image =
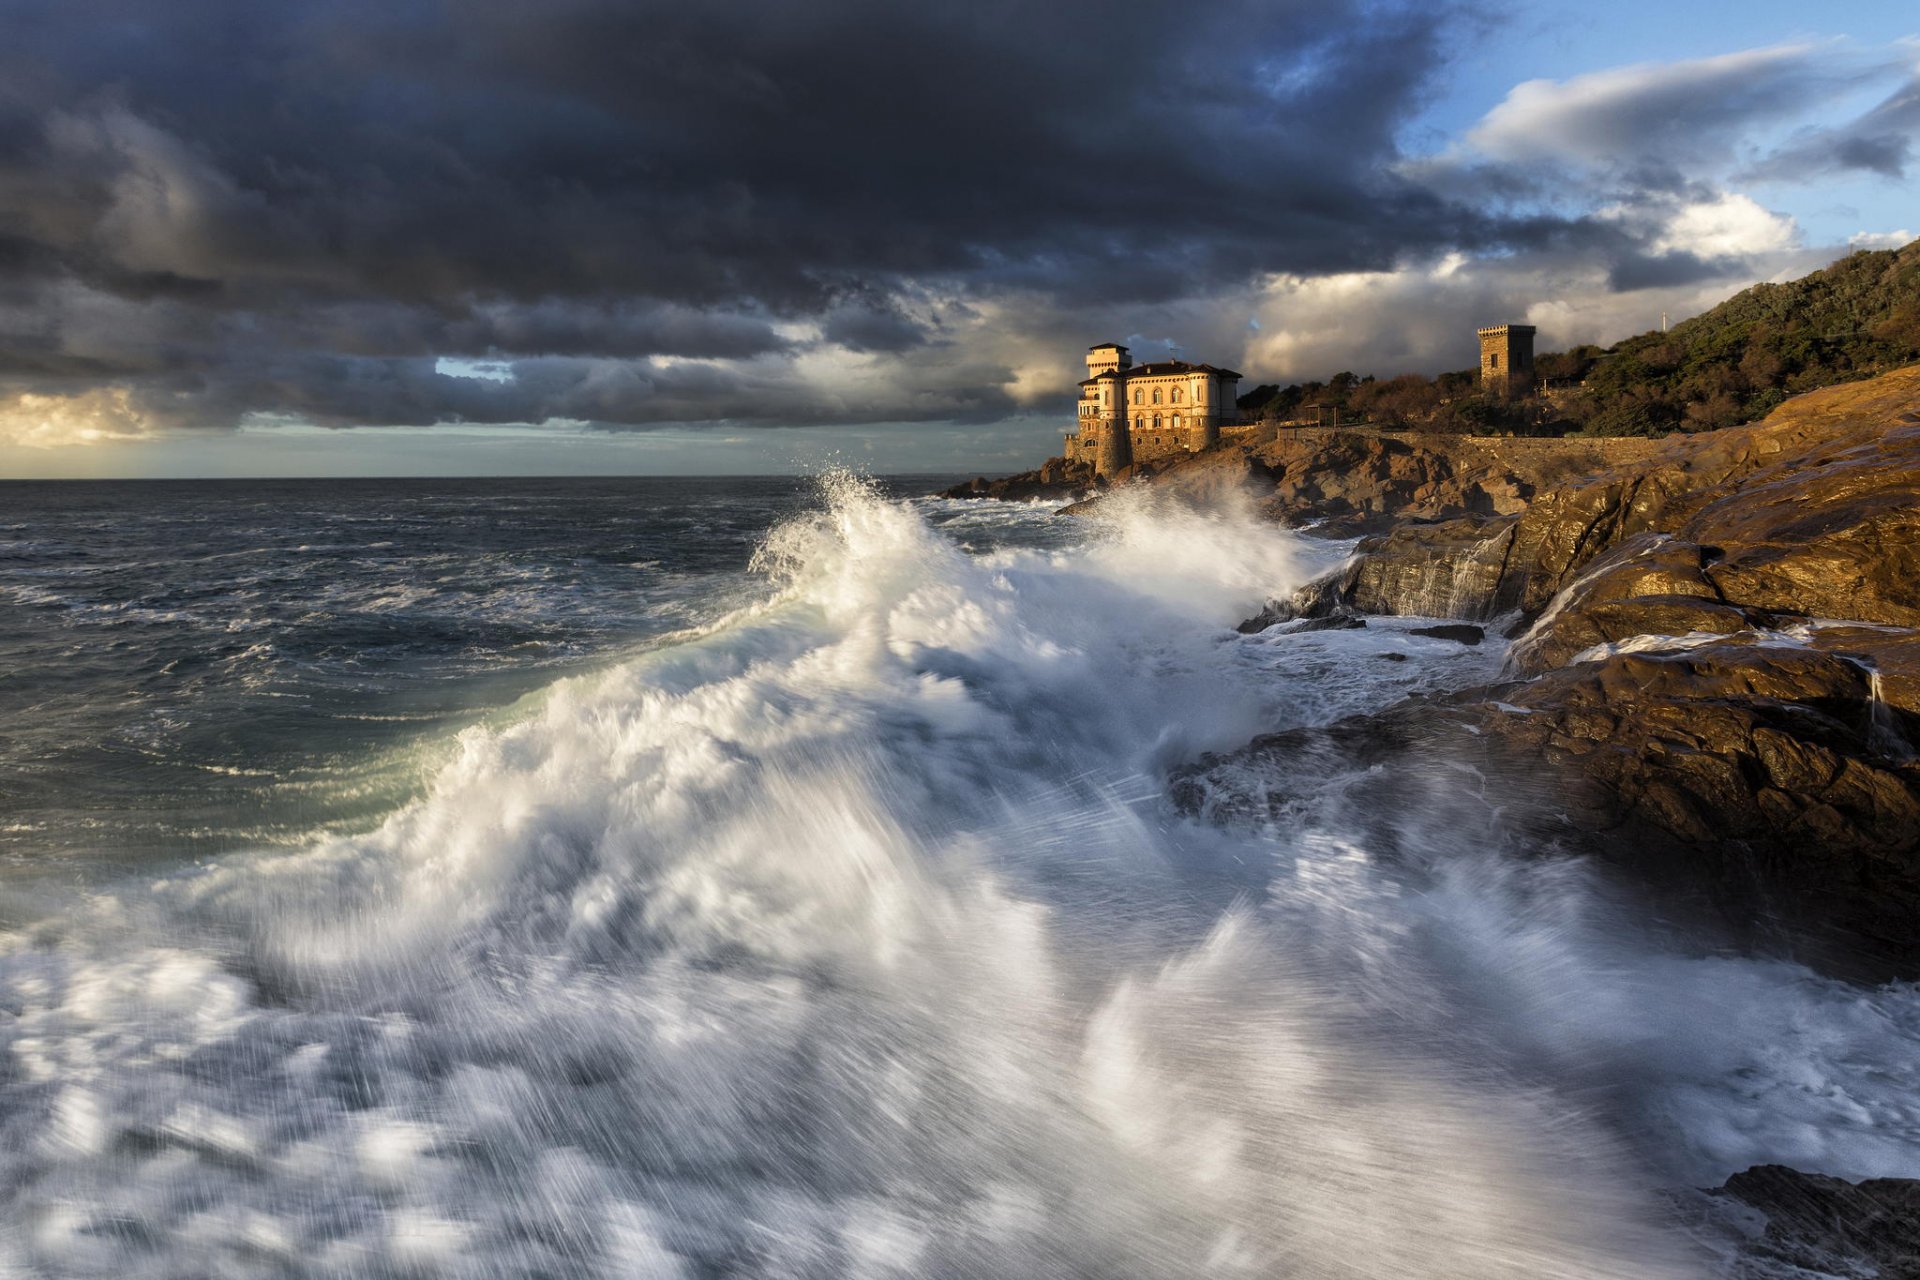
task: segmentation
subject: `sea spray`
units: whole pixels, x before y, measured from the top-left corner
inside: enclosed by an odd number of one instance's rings
[[[1378,708],[1400,695],[1401,669],[1487,661],[1383,626],[1351,637],[1238,638],[1230,623],[1321,568],[1312,545],[1252,520],[1123,497],[1083,549],[963,556],[906,507],[840,478],[818,511],[774,530],[761,557],[769,598],[712,632],[557,688],[520,724],[468,731],[425,795],[367,834],[118,889],[9,939],[0,972],[11,1073],[0,1086],[1,1162],[21,1229],[0,1241],[12,1264],[50,1274],[235,1273],[684,1276],[1596,1276],[1680,1274],[1689,1266],[1642,1193],[1652,1174],[1630,1119],[1660,1104],[1693,1133],[1727,1124],[1730,1073],[1821,1133],[1820,1096],[1869,1094],[1830,1064],[1846,1056],[1885,1071],[1911,1031],[1898,993],[1856,998],[1794,970],[1647,954],[1592,902],[1579,870],[1503,863],[1411,811],[1404,826],[1432,846],[1398,868],[1308,809],[1295,829],[1252,836],[1176,820],[1162,799],[1165,766],[1269,728]],[[1641,1066],[1647,1009],[1676,1026],[1727,990],[1748,1022]],[[1763,1118],[1737,1140],[1714,1133],[1716,1159],[1769,1149]],[[1905,1158],[1895,1124],[1876,1160]]]

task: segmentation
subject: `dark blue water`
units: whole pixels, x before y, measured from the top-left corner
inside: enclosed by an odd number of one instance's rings
[[[0,483],[0,859],[40,860],[51,854],[126,857],[214,853],[364,822],[391,809],[418,784],[421,750],[444,749],[447,730],[509,705],[563,673],[720,618],[757,588],[745,570],[767,528],[815,499],[808,478],[746,478]],[[892,492],[920,494],[950,479],[905,477],[886,483]]]

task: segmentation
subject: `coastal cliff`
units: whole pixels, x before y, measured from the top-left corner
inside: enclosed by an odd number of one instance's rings
[[[1362,428],[1229,428],[1217,447],[1202,453],[1167,456],[1128,467],[1114,483],[1145,483],[1201,498],[1233,488],[1252,488],[1269,517],[1331,536],[1385,530],[1402,520],[1517,514],[1538,494],[1578,478],[1656,455],[1664,442],[1640,438],[1560,439],[1468,436]],[[954,498],[1058,499],[1075,515],[1093,509],[1100,499],[1090,467],[1055,457],[1034,470],[996,480],[980,477],[945,492]]]
[[[1250,621],[1247,629],[1384,613],[1437,615],[1504,627],[1512,642],[1502,683],[1435,705],[1406,706],[1335,735],[1348,744],[1366,742],[1377,766],[1412,771],[1428,758],[1470,759],[1490,775],[1525,776],[1541,821],[1582,835],[1579,847],[1646,884],[1702,902],[1745,944],[1768,946],[1843,970],[1920,975],[1920,558],[1920,366],[1789,400],[1760,423],[1661,442],[1638,458],[1538,492],[1517,513],[1408,520],[1363,541],[1343,568]],[[1284,770],[1289,754],[1327,747],[1281,736],[1187,772],[1175,788],[1194,812],[1218,811],[1252,764]]]

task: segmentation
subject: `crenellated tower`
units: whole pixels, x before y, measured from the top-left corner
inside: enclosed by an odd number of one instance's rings
[[[1484,391],[1521,395],[1531,391],[1534,385],[1534,325],[1502,324],[1477,329],[1480,345],[1480,381]]]

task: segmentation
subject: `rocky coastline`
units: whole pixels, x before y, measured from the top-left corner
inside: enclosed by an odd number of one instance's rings
[[[1920,365],[1790,399],[1759,423],[1663,440],[1506,442],[1351,431],[1295,432],[1138,467],[1127,477],[1201,502],[1229,488],[1251,491],[1267,516],[1324,536],[1360,538],[1340,570],[1249,618],[1242,630],[1353,625],[1374,614],[1433,616],[1500,630],[1511,642],[1503,682],[1435,704],[1405,706],[1336,735],[1406,769],[1435,754],[1552,778],[1551,821],[1586,835],[1584,849],[1666,893],[1709,903],[1744,945],[1763,946],[1839,972],[1920,978]],[[1098,506],[1081,471],[1057,459],[1025,475],[963,485],[951,495],[1073,499],[1070,514]],[[1211,810],[1255,755],[1278,768],[1287,743],[1263,739],[1229,759],[1204,761],[1174,783],[1190,809]]]
[[[1539,493],[1514,515],[1406,521],[1360,542],[1348,565],[1292,600],[1276,601],[1254,624],[1376,613],[1431,614],[1502,624],[1511,641],[1505,683],[1459,697],[1442,720],[1479,755],[1546,768],[1563,783],[1557,816],[1586,832],[1597,856],[1712,900],[1737,930],[1822,966],[1910,979],[1920,975],[1920,598],[1920,366],[1798,397],[1756,424],[1671,440],[1642,460]]]
[[[1331,768],[1364,777],[1349,800],[1360,822],[1393,806],[1368,804],[1367,795],[1421,788],[1461,823],[1497,823],[1512,848],[1578,853],[1595,861],[1695,946],[1788,957],[1838,977],[1871,982],[1920,979],[1920,365],[1790,399],[1758,423],[1645,443],[1610,458],[1581,440],[1503,460],[1496,449],[1441,440],[1341,433],[1236,446],[1140,469],[1131,477],[1200,499],[1229,487],[1250,489],[1268,516],[1324,536],[1356,538],[1354,555],[1334,573],[1248,618],[1243,631],[1361,626],[1371,614],[1450,618],[1445,634],[1465,644],[1493,629],[1512,642],[1499,683],[1319,728],[1274,734],[1178,770],[1169,782],[1177,807],[1215,822],[1275,821]],[[1760,1213],[1752,1249],[1784,1265],[1841,1257],[1860,1274],[1920,1277],[1920,1245],[1912,1230],[1920,1182],[1892,1180],[1858,1186],[1784,1169],[1759,1168],[1708,1194]],[[956,493],[1080,499],[1069,511],[1087,511],[1086,478],[1054,465]],[[1435,777],[1439,763],[1502,781],[1497,804]],[[1391,852],[1400,833],[1382,828],[1378,847]]]

